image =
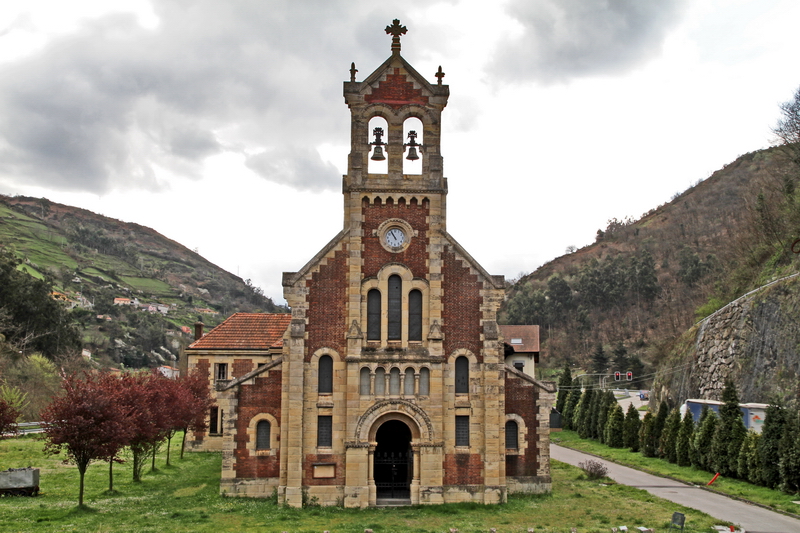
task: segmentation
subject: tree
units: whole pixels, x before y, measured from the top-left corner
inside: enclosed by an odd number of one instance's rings
[[[0,439],[7,435],[15,435],[17,432],[17,427],[16,422],[19,416],[19,411],[11,404],[4,399],[0,398]]]
[[[624,446],[634,452],[639,452],[639,432],[641,425],[641,421],[638,410],[635,407],[631,401],[628,407],[625,418],[624,435]]]
[[[758,443],[761,436],[753,431],[748,431],[742,443],[739,454],[737,458],[737,466],[736,471],[738,478],[756,484],[760,484],[760,476],[761,470],[758,458]]]
[[[603,348],[602,344],[598,344],[596,348],[591,357],[592,359],[591,367],[593,372],[599,374],[603,374],[607,372],[608,368],[609,361],[607,356]]]
[[[792,99],[780,105],[782,117],[773,129],[773,133],[778,137],[783,145],[788,151],[795,166],[800,167],[800,87],[795,92]]]
[[[130,433],[125,410],[117,395],[118,389],[109,385],[115,378],[109,374],[101,374],[97,376],[87,375],[81,379],[74,376],[64,378],[64,393],[53,400],[41,414],[46,440],[45,450],[49,453],[57,454],[64,450],[68,459],[77,466],[79,474],[79,488],[78,505],[83,507],[84,479],[86,470],[92,460],[106,460],[115,456],[128,441]]]
[[[190,394],[186,399],[187,402],[176,417],[180,425],[179,428],[183,430],[183,435],[181,445],[181,460],[183,457],[187,433],[191,429],[197,431],[205,430],[207,426],[206,420],[206,416],[213,402],[209,388],[208,377],[199,370],[195,371],[179,378],[178,383]]]
[[[630,362],[628,356],[628,351],[622,342],[619,342],[617,346],[612,351],[612,371],[620,372],[624,375],[629,369]]]
[[[587,389],[583,394],[576,410],[576,415],[577,423],[576,428],[580,437],[583,438],[590,438],[592,430],[591,423],[591,411],[595,401],[595,391],[592,389]]]
[[[605,429],[605,442],[609,447],[616,448],[622,448],[624,445],[624,436],[625,414],[624,414],[621,406],[617,403],[610,408],[610,414],[607,421]]]
[[[677,463],[677,445],[678,437],[681,427],[681,419],[679,410],[675,408],[668,415],[660,441],[660,455],[665,458],[671,463]]]
[[[654,419],[652,433],[653,431],[653,436],[654,444],[657,456],[662,456],[661,452],[660,443],[662,434],[666,425],[667,418],[670,412],[668,404],[664,401],[662,401],[659,406],[658,412]]]
[[[722,395],[722,401],[726,402],[719,409],[720,418],[711,445],[711,452],[714,459],[713,464],[716,471],[726,476],[735,476],[736,474],[739,451],[746,434],[746,429],[744,425],[737,392],[735,386],[731,380],[727,380]]]
[[[606,443],[605,438],[606,434],[605,431],[611,407],[618,405],[611,389],[600,394],[595,425],[595,430],[596,438],[601,442]]]
[[[7,341],[19,347],[24,353],[39,352],[50,359],[66,352],[79,350],[81,345],[78,331],[65,308],[57,301],[51,297],[52,284],[48,279],[38,280],[18,270],[19,260],[4,250],[0,254],[0,301],[10,320],[1,322],[2,327],[0,334],[4,335]]]
[[[577,378],[573,383],[573,389],[571,390],[567,400],[564,412],[562,414],[565,429],[575,430],[577,427],[577,421],[575,416],[578,404],[579,404],[582,394],[580,383]]]
[[[787,412],[782,406],[775,404],[770,404],[767,408],[763,427],[762,428],[762,437],[759,442],[758,447],[759,456],[761,467],[761,479],[764,486],[771,488],[775,488],[780,485],[780,481],[779,460],[780,460],[779,449],[781,439],[784,433],[787,419]]]
[[[569,363],[565,363],[564,368],[558,383],[558,398],[556,404],[556,410],[563,415],[569,393],[570,393],[572,382],[572,377]]]
[[[695,427],[693,417],[691,410],[687,409],[681,422],[676,444],[676,461],[679,466],[691,466],[691,449]]]
[[[695,433],[693,447],[692,465],[711,472],[714,468],[713,461],[713,455],[711,451],[711,446],[717,424],[718,416],[704,404],[698,429]]]
[[[779,448],[780,455],[779,466],[779,470],[781,478],[780,488],[785,492],[792,494],[800,493],[800,412],[793,413],[787,418],[787,422],[784,427],[785,429]]]
[[[639,435],[639,447],[642,453],[646,457],[655,457],[657,452],[656,441],[653,434],[654,418],[652,412],[648,411],[642,420]]]

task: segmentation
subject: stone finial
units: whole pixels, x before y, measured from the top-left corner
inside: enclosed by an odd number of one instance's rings
[[[355,76],[358,71],[355,67],[355,63],[353,62],[351,63],[350,74],[350,79],[351,83],[356,81]]]
[[[438,85],[442,85],[442,80],[445,75],[445,74],[442,69],[441,65],[440,65],[437,72],[435,76],[438,80]]]
[[[387,34],[392,35],[392,40],[391,51],[398,54],[401,49],[400,40],[400,36],[406,34],[408,29],[404,26],[400,26],[399,19],[394,19],[392,25],[387,26],[385,30]]]

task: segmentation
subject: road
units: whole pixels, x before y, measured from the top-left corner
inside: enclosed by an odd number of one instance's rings
[[[719,519],[736,523],[748,533],[800,533],[800,520],[796,519],[756,506],[707,491],[697,487],[646,473],[573,450],[556,445],[551,443],[550,450],[553,459],[573,465],[589,460],[600,460],[608,467],[609,477],[619,483],[646,490],[656,496],[706,513]]]

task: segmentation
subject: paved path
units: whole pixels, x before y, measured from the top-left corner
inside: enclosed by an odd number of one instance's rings
[[[800,533],[800,520],[795,519],[766,509],[710,492],[691,485],[652,475],[567,448],[562,447],[551,443],[551,457],[556,460],[577,466],[578,463],[588,460],[600,460],[608,467],[609,477],[620,483],[646,490],[654,495],[706,513],[719,519],[736,523],[748,533]]]

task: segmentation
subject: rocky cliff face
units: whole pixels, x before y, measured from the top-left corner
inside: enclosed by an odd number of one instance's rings
[[[719,399],[726,379],[732,379],[738,388],[742,402],[768,402],[776,395],[784,399],[797,398],[800,393],[800,276],[795,275],[765,286],[738,299],[690,329],[679,342],[668,365],[663,366],[652,387],[656,397],[681,403],[687,398]]]

